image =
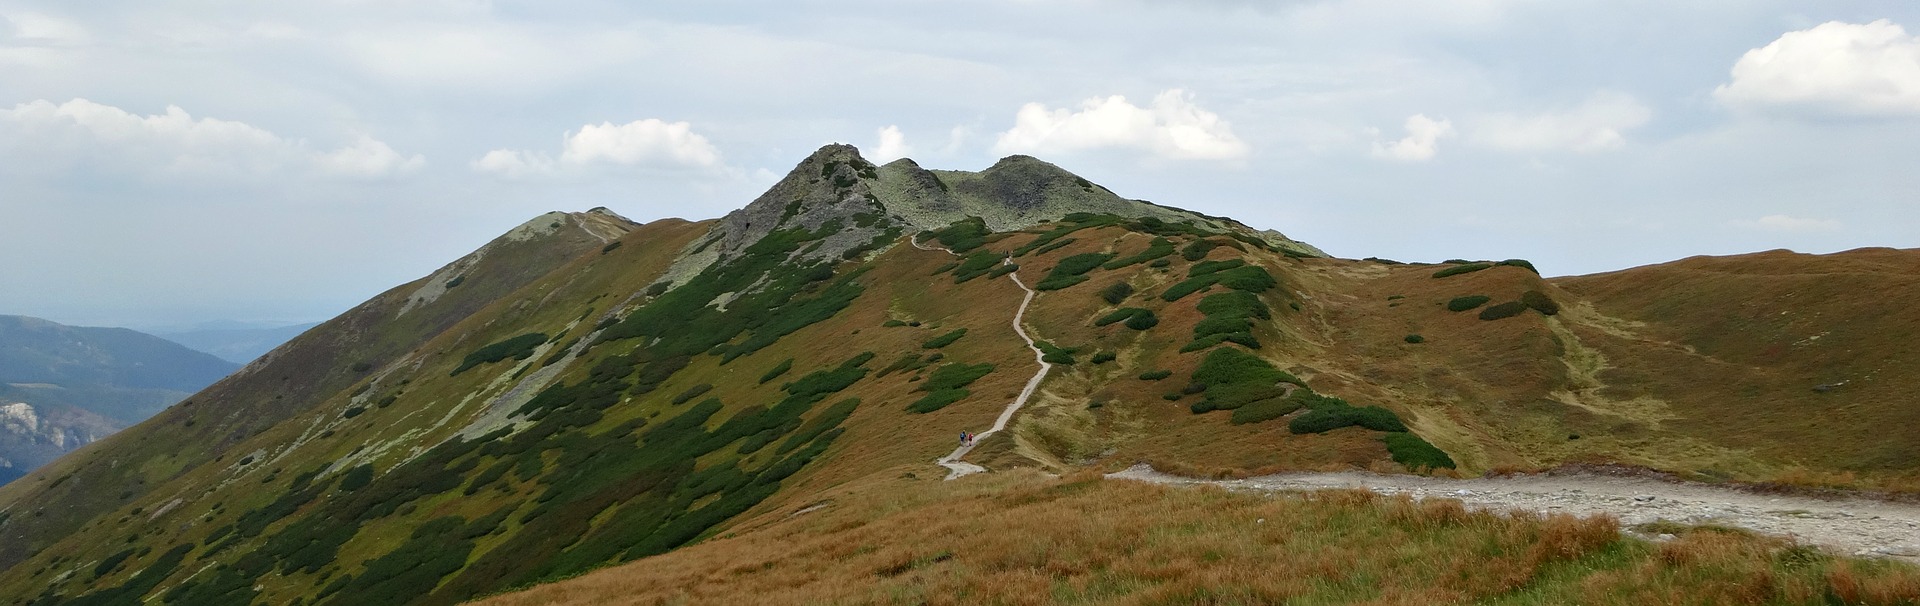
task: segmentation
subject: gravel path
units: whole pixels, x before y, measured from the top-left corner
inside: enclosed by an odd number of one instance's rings
[[[1012,417],[1030,398],[1050,370],[1052,365],[1044,360],[1044,353],[1025,330],[1023,324],[1024,313],[1038,293],[1023,283],[1015,270],[1007,275],[1024,291],[1025,295],[1012,320],[1012,326],[1033,353],[1040,368],[1030,379],[1016,398],[1005,407],[990,429],[976,434],[971,442],[959,446],[953,451],[935,462],[950,471],[945,480],[951,480],[966,475],[986,472],[987,468],[961,460],[983,439],[1004,430]],[[919,243],[916,235],[910,238],[910,242],[914,247],[924,250],[940,250],[959,256],[950,250],[938,247],[929,247]],[[1011,257],[1003,259],[1002,264],[1011,264]]]
[[[1763,534],[1791,538],[1801,543],[1822,546],[1844,555],[1887,557],[1920,564],[1920,505],[1863,499],[1824,499],[1802,496],[1762,494],[1701,484],[1669,482],[1650,478],[1584,474],[1515,476],[1461,480],[1358,472],[1286,473],[1235,480],[1205,480],[1168,475],[1141,464],[1107,477],[1177,485],[1210,484],[1236,490],[1268,492],[1361,487],[1384,494],[1405,494],[1417,498],[1456,498],[1469,508],[1489,510],[1524,510],[1581,515],[1612,514],[1625,528],[1662,519],[1689,525],[1706,524],[1743,528]],[[1670,539],[1667,534],[1647,538]]]

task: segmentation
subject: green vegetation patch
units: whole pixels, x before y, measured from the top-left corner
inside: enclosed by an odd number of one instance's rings
[[[1220,242],[1207,239],[1196,239],[1189,243],[1181,249],[1181,254],[1183,258],[1189,261],[1199,261],[1207,256],[1211,250],[1222,245]]]
[[[1232,410],[1256,401],[1284,397],[1289,390],[1279,384],[1290,383],[1300,387],[1305,384],[1296,377],[1279,369],[1260,357],[1237,349],[1224,348],[1212,350],[1190,376],[1188,390],[1206,393],[1207,398],[1189,407],[1194,413],[1199,414],[1216,410]]]
[[[1479,271],[1491,268],[1495,264],[1484,262],[1472,262],[1451,266],[1435,272],[1432,276],[1434,278],[1442,278]]]
[[[1455,462],[1443,451],[1416,435],[1409,432],[1391,432],[1381,436],[1393,460],[1412,470],[1451,468],[1456,468]]]
[[[1530,309],[1527,304],[1519,301],[1510,301],[1488,307],[1480,312],[1479,318],[1486,321],[1499,320],[1515,316]]]
[[[702,383],[689,388],[672,398],[670,402],[673,405],[680,405],[690,401],[710,391],[714,387],[710,384]]]
[[[1076,361],[1073,355],[1078,352],[1079,348],[1064,348],[1044,340],[1036,340],[1034,345],[1042,350],[1042,361],[1052,364],[1073,365]]]
[[[1137,330],[1147,330],[1158,324],[1158,319],[1152,311],[1144,308],[1130,308],[1120,309],[1102,316],[1094,321],[1095,326],[1105,326],[1124,321],[1128,327]]]
[[[1134,288],[1128,283],[1124,281],[1120,281],[1113,284],[1102,290],[1100,294],[1101,298],[1110,304],[1118,305],[1134,292]]]
[[[1351,426],[1358,426],[1375,431],[1390,432],[1406,432],[1407,428],[1392,411],[1374,406],[1354,407],[1342,399],[1331,397],[1323,397],[1309,403],[1312,410],[1306,414],[1292,420],[1289,424],[1289,432],[1296,434],[1320,433]]]
[[[923,342],[922,347],[928,349],[940,349],[952,344],[967,334],[968,329],[963,327]]]
[[[1172,370],[1165,369],[1142,372],[1137,378],[1141,380],[1150,381],[1158,381],[1169,377],[1173,374]]]
[[[758,380],[759,384],[764,384],[783,375],[791,370],[794,362],[794,358],[787,358],[763,374]]]
[[[1114,257],[1113,253],[1081,253],[1064,258],[1051,270],[1047,276],[1033,287],[1037,290],[1060,290],[1087,281],[1086,273],[1101,266],[1105,262]]]
[[[1483,295],[1469,295],[1452,298],[1446,305],[1447,309],[1454,312],[1461,312],[1477,308],[1485,304],[1491,300],[1491,297]]]
[[[1422,343],[1426,340],[1422,335],[1416,334],[1410,334],[1403,337],[1404,342],[1411,344],[1418,344]]]
[[[1495,264],[1502,266],[1510,266],[1523,268],[1537,275],[1540,273],[1532,263],[1523,259],[1508,259]]]
[[[1264,269],[1258,266],[1244,265],[1243,261],[1234,260],[1218,262],[1204,262],[1196,265],[1195,270],[1201,270],[1199,266],[1208,263],[1217,263],[1224,264],[1209,267],[1202,271],[1190,271],[1191,278],[1170,287],[1160,297],[1167,302],[1176,301],[1189,295],[1209,288],[1216,284],[1237,290],[1259,293],[1267,291],[1277,286],[1277,281]]]
[[[995,269],[1002,266],[1003,256],[990,250],[983,250],[968,254],[958,265],[952,268],[955,283],[963,283],[980,276],[987,275]]]
[[[1271,310],[1254,293],[1245,291],[1230,291],[1211,295],[1202,299],[1196,308],[1207,316],[1194,327],[1194,340],[1182,348],[1182,352],[1199,350],[1226,342],[1232,342],[1257,350],[1261,345],[1253,334],[1254,320],[1271,319]]]
[[[986,237],[990,232],[980,217],[967,217],[944,228],[930,232],[928,236],[938,241],[955,253],[964,253],[985,244]]]
[[[971,392],[964,387],[994,370],[994,365],[986,363],[971,365],[960,363],[942,365],[932,373],[928,377],[916,390],[929,393],[922,398],[906,407],[909,412],[922,414],[935,411],[967,397]]]
[[[510,358],[524,360],[532,356],[535,349],[548,341],[549,337],[546,333],[527,333],[484,346],[466,356],[460,364],[450,372],[450,376],[456,376],[467,370],[479,365],[497,362]]]
[[[1147,248],[1141,252],[1133,255],[1114,259],[1103,264],[1101,269],[1114,270],[1142,263],[1153,261],[1173,254],[1175,250],[1173,242],[1164,237],[1157,237],[1152,240]]]

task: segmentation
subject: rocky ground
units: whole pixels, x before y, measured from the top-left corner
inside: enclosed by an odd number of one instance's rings
[[[1158,472],[1145,465],[1138,465],[1107,477],[1167,484],[1212,484],[1232,490],[1269,492],[1342,488],[1363,488],[1385,494],[1405,494],[1416,498],[1453,498],[1474,509],[1519,510],[1580,515],[1612,514],[1628,532],[1657,541],[1673,538],[1648,524],[1661,521],[1683,524],[1733,527],[1825,547],[1843,555],[1892,558],[1920,563],[1920,505],[1865,499],[1825,499],[1806,496],[1765,494],[1702,484],[1584,473],[1453,479],[1357,472],[1275,474],[1238,480],[1210,480],[1180,477]]]

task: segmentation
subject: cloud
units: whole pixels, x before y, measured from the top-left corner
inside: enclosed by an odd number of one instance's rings
[[[903,134],[896,125],[890,125],[877,131],[878,143],[868,155],[873,163],[882,164],[907,156],[913,149],[905,142]]]
[[[1105,148],[1142,150],[1161,158],[1204,160],[1237,160],[1248,156],[1249,146],[1234,135],[1229,124],[1213,113],[1199,107],[1192,102],[1191,95],[1180,89],[1171,89],[1158,94],[1148,107],[1135,106],[1120,95],[1085,100],[1078,111],[1066,109],[1049,109],[1041,103],[1027,103],[1017,111],[1014,128],[1000,134],[994,147],[995,153],[1027,153],[1046,154]]]
[[[538,151],[498,149],[489,152],[471,164],[475,170],[513,177],[560,174],[598,167],[640,167],[662,169],[725,169],[720,152],[703,136],[694,132],[689,122],[670,122],[649,118],[618,125],[607,122],[585,125],[580,130],[566,133],[561,153],[557,159]]]
[[[1761,217],[1752,221],[1741,221],[1736,223],[1745,227],[1780,232],[1826,232],[1839,231],[1844,224],[1836,220],[1797,217],[1781,214],[1775,214]]]
[[[163,114],[140,116],[114,106],[77,98],[58,105],[41,99],[0,111],[0,139],[9,139],[7,153],[21,163],[62,163],[74,167],[114,171],[180,175],[239,174],[269,174],[293,170],[352,177],[377,177],[412,171],[425,163],[421,155],[403,156],[384,143],[364,135],[352,146],[331,151],[312,151],[304,141],[286,139],[270,131],[241,122],[194,117],[178,106],[168,106]]]
[[[1795,109],[1814,113],[1858,116],[1920,114],[1920,38],[1908,34],[1900,25],[1884,19],[1864,24],[1830,22],[1805,30],[1788,32],[1766,46],[1748,51],[1733,65],[1730,82],[1715,88],[1714,98],[1732,107],[1746,109]]]
[[[1451,121],[1443,119],[1437,121],[1427,117],[1423,114],[1417,114],[1407,118],[1404,127],[1408,135],[1400,140],[1389,142],[1374,142],[1372,152],[1374,157],[1401,161],[1418,162],[1430,160],[1436,155],[1439,139],[1453,135],[1454,131]]]
[[[1473,142],[1493,148],[1529,152],[1552,151],[1594,152],[1621,148],[1626,142],[1623,132],[1647,124],[1653,111],[1628,94],[1601,91],[1580,105],[1563,111],[1527,115],[1511,114],[1493,114],[1475,122],[1470,130]]]

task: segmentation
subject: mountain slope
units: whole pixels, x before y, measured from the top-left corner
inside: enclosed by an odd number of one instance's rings
[[[664,553],[707,538],[745,532],[858,487],[945,475],[935,464],[962,431],[984,431],[1039,367],[1011,323],[1025,295],[1015,277],[1039,291],[1023,318],[1053,368],[1009,430],[982,441],[965,459],[997,472],[1025,466],[1063,473],[1152,461],[1159,469],[1229,475],[1264,469],[1482,470],[1604,460],[1759,480],[1803,462],[1683,424],[1672,410],[1612,390],[1655,388],[1650,380],[1607,374],[1605,347],[1660,350],[1614,316],[1631,301],[1580,279],[1543,280],[1525,262],[1410,265],[1322,258],[1312,248],[1232,222],[1122,198],[1035,159],[1012,157],[980,173],[917,170],[907,162],[876,168],[848,146],[824,147],[748,206],[716,221],[631,224],[603,212],[542,216],[423,280],[397,288],[312,331],[149,422],[77,453],[0,491],[0,595],[25,604],[85,599],[171,603],[445,604]]]
[[[0,524],[0,566],[12,567],[26,557],[64,539],[91,519],[145,497],[150,491],[204,465],[222,463],[231,449],[354,385],[482,307],[586,251],[599,249],[608,238],[632,228],[632,223],[609,213],[553,213],[534,219],[424,279],[392,289],[274,351],[183,402],[138,425],[82,449],[0,489],[0,506],[33,523]],[[141,465],[120,465],[119,460],[142,461]]]

